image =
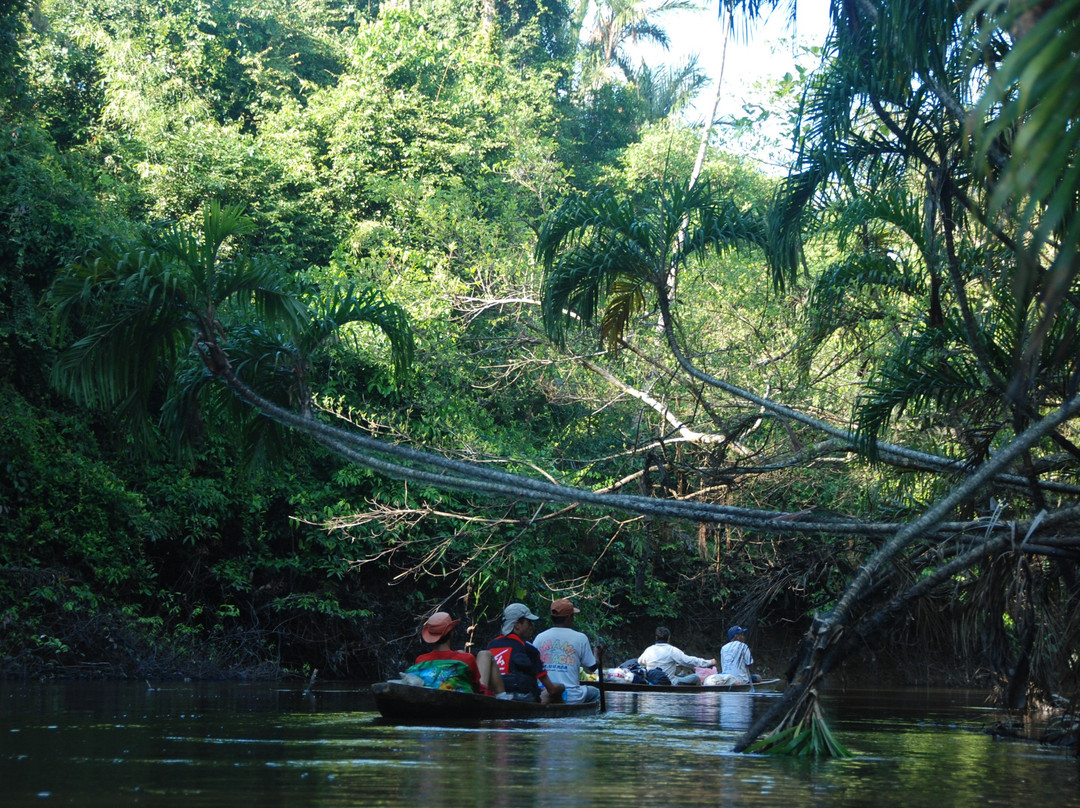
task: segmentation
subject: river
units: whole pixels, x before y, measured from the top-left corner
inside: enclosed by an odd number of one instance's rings
[[[597,717],[492,723],[460,728],[402,727],[382,723],[363,689],[320,684],[305,697],[302,684],[112,683],[0,684],[0,804],[5,808],[54,805],[103,806],[206,806],[216,808],[261,808],[265,806],[473,806],[477,807],[656,806],[901,806],[905,808],[1080,807],[1080,764],[1067,750],[996,738],[982,732],[998,715],[986,706],[984,694],[967,691],[854,691],[830,693],[825,700],[833,729],[855,755],[851,759],[819,761],[733,754],[733,743],[755,714],[769,705],[767,694],[608,694],[608,712]]]

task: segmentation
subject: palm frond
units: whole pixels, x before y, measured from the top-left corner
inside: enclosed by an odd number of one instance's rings
[[[381,332],[390,344],[390,352],[396,375],[399,379],[404,376],[412,362],[415,351],[415,341],[406,311],[400,305],[386,299],[380,290],[373,287],[335,286],[311,307],[304,331],[310,333],[321,341],[335,334],[347,333],[346,325],[367,325]],[[310,341],[304,340],[306,346]]]
[[[628,331],[632,319],[646,308],[646,300],[640,285],[616,279],[612,286],[611,292],[600,323],[600,336],[611,351],[615,349],[620,338]]]
[[[876,443],[891,421],[906,411],[959,414],[965,411],[969,419],[989,424],[999,421],[1002,413],[1002,402],[998,391],[992,389],[971,351],[964,348],[966,336],[960,324],[950,318],[939,328],[915,334],[906,339],[881,366],[868,390],[856,403],[856,432],[861,451],[872,459],[876,458]],[[1008,365],[1009,357],[987,337],[987,352],[996,366]]]
[[[775,192],[766,216],[768,235],[765,244],[766,258],[772,273],[773,286],[782,291],[788,283],[794,283],[802,265],[804,241],[813,203],[828,174],[822,167],[816,165],[790,175],[782,181]]]
[[[889,251],[883,250],[849,254],[847,258],[831,265],[817,278],[811,292],[807,315],[837,324],[852,319],[865,319],[868,315],[868,307],[879,308],[889,297],[921,297],[926,291],[922,276],[909,270],[906,264]],[[866,297],[862,294],[868,290],[875,290],[874,301],[867,307],[861,307],[856,314],[851,314],[851,306]]]
[[[217,387],[201,362],[189,361],[179,363],[172,374],[170,390],[164,401],[158,417],[158,423],[164,435],[169,441],[173,456],[182,462],[194,458],[194,448],[203,444],[206,434],[204,412],[207,407],[208,394]],[[236,400],[235,396],[226,393],[228,399]]]
[[[1034,251],[1068,218],[1075,215],[1078,181],[1077,155],[1080,148],[1080,132],[1074,122],[1080,117],[1080,67],[1075,56],[1080,47],[1080,0],[1062,0],[1051,5],[1029,1],[1006,4],[979,0],[968,11],[969,18],[980,23],[980,40],[985,47],[1001,29],[1011,32],[1012,47],[996,67],[971,117],[976,147],[988,166],[994,165],[996,152],[1007,138],[1008,152],[995,185],[993,200],[998,208],[1023,199],[1022,217],[1035,231]]]
[[[916,247],[925,262],[929,263],[933,260],[928,242],[924,215],[925,201],[901,186],[879,184],[872,193],[854,195],[831,207],[832,222],[841,250],[850,248],[854,239],[864,242],[867,230],[881,232],[887,228],[890,241],[900,247],[897,239],[890,237],[901,233],[910,244]],[[860,243],[855,248],[865,247],[865,243]]]
[[[792,721],[782,723],[771,733],[763,737],[747,748],[748,752],[771,755],[797,757],[834,758],[845,758],[853,755],[835,736],[829,727],[815,689],[811,689],[807,698]]]
[[[187,291],[176,275],[169,272],[160,255],[150,250],[118,251],[115,244],[104,245],[97,255],[61,274],[46,296],[53,310],[58,337],[72,336],[69,346],[59,354],[52,370],[53,383],[62,391],[89,406],[108,410],[147,401],[156,379],[147,369],[169,364],[187,348],[191,321],[186,305]]]
[[[547,333],[559,344],[564,344],[567,326],[577,320],[589,325],[595,320],[616,279],[633,280],[639,284],[654,281],[663,267],[663,249],[657,254],[656,245],[663,237],[652,224],[637,217],[638,212],[629,200],[621,200],[608,190],[588,197],[568,200],[546,219],[538,239],[536,254],[545,271],[542,299],[543,320]]]
[[[219,263],[215,275],[216,306],[227,306],[241,313],[255,315],[266,327],[294,330],[302,327],[307,313],[299,297],[299,290],[293,277],[286,273],[276,260],[267,256],[257,256],[252,258],[240,257],[233,261]]]
[[[202,235],[206,250],[216,253],[226,241],[236,236],[246,235],[255,231],[255,223],[244,211],[244,206],[239,204],[222,206],[218,200],[211,200],[203,209],[203,226]]]
[[[654,69],[645,63],[637,68],[630,67],[628,76],[635,86],[639,96],[644,100],[650,120],[661,120],[686,108],[705,85],[708,80],[696,57],[691,57],[678,65]]]
[[[764,229],[757,211],[744,210],[731,201],[717,197],[706,182],[689,189],[680,184],[668,183],[647,186],[636,198],[617,198],[610,190],[567,201],[544,222],[537,244],[536,257],[545,269],[542,293],[543,322],[548,335],[558,344],[564,344],[568,327],[575,323],[591,326],[608,300],[614,297],[614,311],[602,317],[604,336],[611,345],[621,335],[615,327],[629,324],[631,313],[644,310],[646,289],[650,287],[664,295],[671,271],[680,269],[690,258],[712,251],[757,247],[764,243]]]
[[[622,280],[624,287],[631,282],[640,287],[653,278],[651,271],[655,266],[647,260],[647,255],[636,243],[615,239],[597,241],[582,245],[564,255],[557,268],[545,280],[542,302],[544,324],[547,332],[557,344],[564,344],[567,327],[572,324],[591,325],[601,313],[602,306],[612,292],[617,281]]]

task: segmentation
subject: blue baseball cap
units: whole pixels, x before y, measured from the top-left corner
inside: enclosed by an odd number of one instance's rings
[[[746,633],[747,629],[737,625],[729,628],[727,634],[730,641],[738,634],[742,633]]]

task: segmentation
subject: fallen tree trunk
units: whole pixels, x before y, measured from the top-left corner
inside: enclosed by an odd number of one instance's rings
[[[921,582],[896,594],[887,606],[875,615],[866,618],[859,631],[858,609],[862,606],[875,578],[897,559],[903,550],[942,522],[956,506],[992,479],[997,472],[1018,457],[1040,439],[1080,411],[1080,397],[1074,397],[1019,435],[920,517],[901,530],[861,565],[831,612],[817,616],[797,651],[793,676],[783,695],[771,709],[752,724],[736,744],[735,751],[744,751],[766,732],[800,721],[809,710],[817,708],[816,698],[808,698],[808,692],[841,663],[856,646],[854,642],[841,642],[846,632],[855,629],[861,641],[872,641],[906,605],[917,599],[947,576],[971,567],[995,549],[1010,543],[1002,536],[979,541],[975,550],[958,557]],[[1055,515],[1055,522],[1072,520],[1078,513],[1074,506]],[[1042,517],[1033,520],[1025,538],[1029,539],[1046,522]]]

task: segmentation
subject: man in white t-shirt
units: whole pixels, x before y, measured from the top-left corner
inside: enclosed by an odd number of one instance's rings
[[[670,630],[662,626],[656,629],[655,636],[656,642],[642,652],[638,659],[638,663],[647,669],[660,668],[673,685],[701,685],[701,680],[697,673],[692,672],[679,676],[678,667],[691,668],[713,668],[716,664],[716,659],[706,659],[688,655],[678,648],[670,644]]]
[[[563,700],[568,703],[599,701],[600,693],[598,688],[590,685],[582,685],[580,681],[580,669],[593,670],[598,666],[588,636],[572,628],[575,614],[581,612],[566,598],[555,600],[551,605],[552,627],[535,636],[533,644],[539,652],[548,676],[552,681],[564,686]]]
[[[738,684],[747,684],[760,681],[760,676],[749,673],[749,667],[754,661],[749,648],[744,639],[746,629],[737,625],[728,629],[729,642],[722,647],[720,653],[720,672],[735,677]]]

